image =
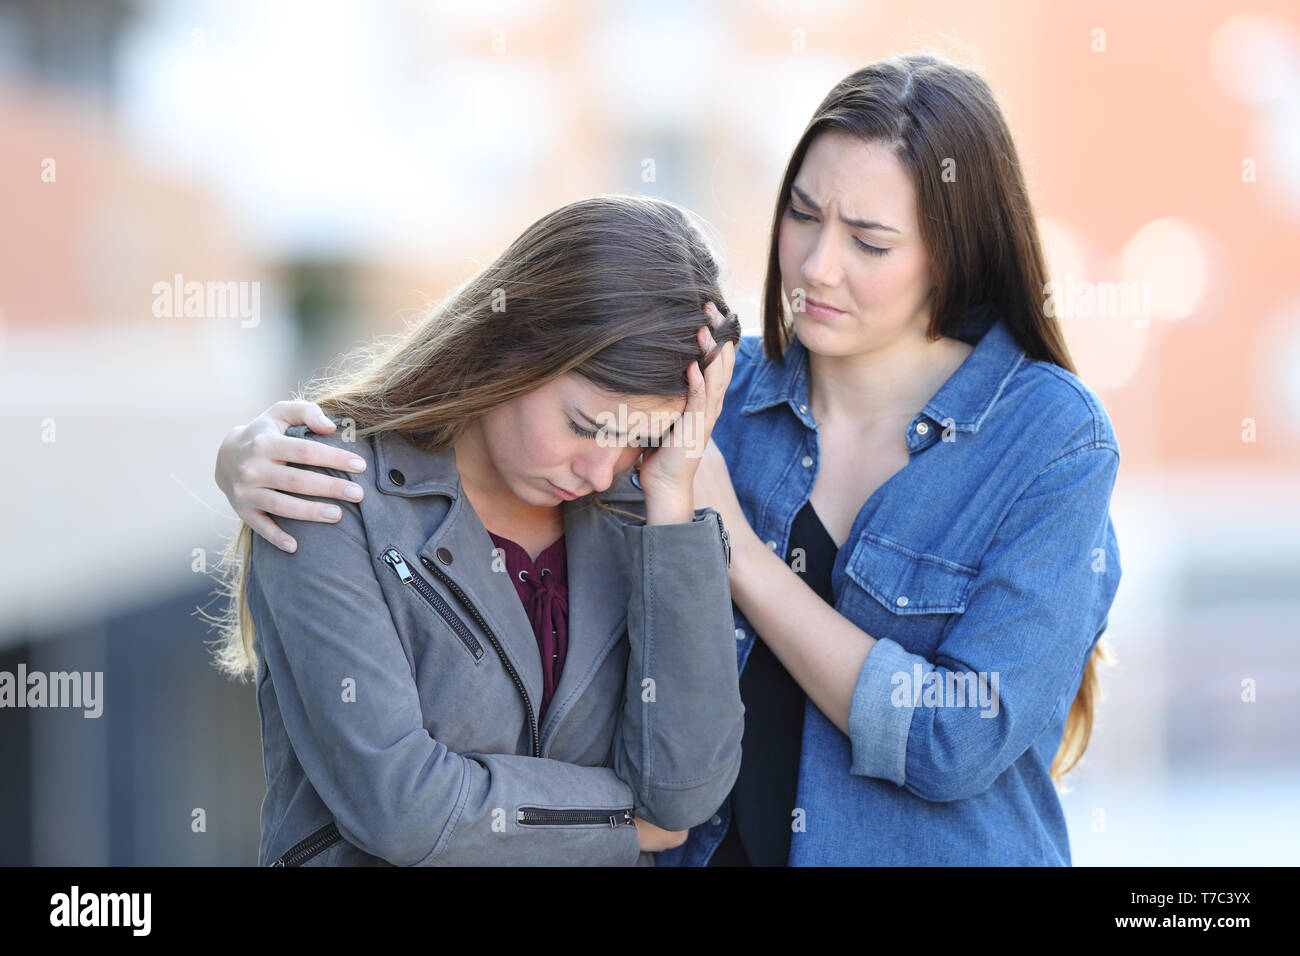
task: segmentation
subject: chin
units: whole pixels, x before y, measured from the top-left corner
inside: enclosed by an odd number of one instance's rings
[[[516,495],[531,505],[539,507],[554,507],[557,503],[557,499],[562,502],[558,495],[554,495],[548,489],[544,490],[528,485],[524,490],[527,494],[521,494],[516,490]]]
[[[517,501],[532,506],[553,503],[548,501],[540,501],[543,495],[541,491],[521,479],[505,478],[505,485],[509,492]]]
[[[853,342],[845,331],[828,326],[826,321],[809,317],[803,313],[794,313],[793,324],[795,333],[799,340],[806,348],[819,354],[832,355],[847,354],[853,351]],[[851,320],[847,314],[839,318],[843,320]]]

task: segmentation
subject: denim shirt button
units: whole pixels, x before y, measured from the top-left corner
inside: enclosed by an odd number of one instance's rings
[[[765,545],[771,550],[775,551],[777,547],[777,544],[775,540],[768,540]]]
[[[904,607],[908,605],[909,601],[908,597],[905,595],[900,595],[896,601],[897,606]]]
[[[710,823],[714,826],[717,826],[721,824],[722,820],[720,816],[716,814],[710,819]]]
[[[808,408],[806,404],[800,404],[799,409],[801,413],[805,414],[808,412]]]
[[[923,436],[928,433],[929,427],[927,423],[922,421],[917,423],[915,427],[916,433]]]
[[[809,468],[813,464],[813,460],[811,456],[804,456],[801,463],[804,468]]]
[[[736,640],[744,640],[745,636],[745,632],[743,628],[735,628],[734,635]]]

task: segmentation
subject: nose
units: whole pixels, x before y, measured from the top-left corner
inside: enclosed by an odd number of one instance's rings
[[[839,253],[833,233],[831,229],[824,227],[817,231],[817,236],[802,264],[801,273],[806,287],[829,288],[834,287],[839,281]]]
[[[603,492],[609,488],[616,472],[616,467],[625,449],[617,447],[611,447],[596,450],[575,460],[573,471],[597,493]]]

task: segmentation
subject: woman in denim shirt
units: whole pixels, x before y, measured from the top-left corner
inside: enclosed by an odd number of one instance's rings
[[[1119,459],[1115,435],[1100,401],[1074,374],[1061,331],[1044,302],[1047,276],[1014,145],[988,87],[976,74],[934,57],[906,56],[872,65],[846,78],[829,93],[796,145],[777,198],[765,294],[763,337],[744,337],[713,448],[697,474],[697,499],[718,509],[733,537],[731,579],[746,725],[741,774],[731,799],[681,847],[659,854],[658,864],[706,865],[729,830],[731,807],[743,790],[770,790],[794,769],[777,765],[755,770],[755,752],[775,742],[754,737],[761,710],[782,697],[779,680],[749,691],[744,671],[759,637],[805,697],[793,807],[748,800],[757,834],[785,832],[790,865],[862,864],[1069,865],[1069,841],[1056,786],[1087,745],[1096,698],[1099,643],[1120,576],[1119,554],[1108,510]],[[815,594],[788,553],[792,524],[809,503],[837,549],[828,573],[833,606]]]
[[[1121,567],[1108,507],[1119,461],[1115,434],[1097,397],[1078,379],[1047,301],[1047,275],[1014,143],[989,88],[978,75],[937,58],[915,54],[873,64],[841,81],[823,101],[794,149],[776,200],[763,309],[763,336],[744,337],[710,451],[697,473],[695,501],[719,510],[732,539],[731,583],[746,724],[741,775],[731,797],[679,847],[658,853],[658,865],[709,865],[732,830],[732,809],[744,792],[759,818],[747,821],[762,840],[732,848],[727,863],[814,865],[1069,865],[1069,840],[1056,787],[1087,747],[1098,690],[1101,641]],[[831,558],[825,582],[805,581],[810,566],[790,538],[794,527],[820,528]],[[777,661],[755,693],[746,666],[765,654]],[[802,722],[778,707],[793,700]]]

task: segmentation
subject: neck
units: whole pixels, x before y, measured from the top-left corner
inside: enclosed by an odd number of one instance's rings
[[[473,421],[453,444],[456,468],[460,476],[462,487],[467,489],[471,487],[481,494],[504,500],[513,496],[492,463],[479,422]]]
[[[819,424],[852,426],[865,429],[909,420],[919,412],[962,362],[972,348],[965,343],[945,337],[933,342],[925,340],[923,327],[868,352],[842,356],[829,356],[809,351],[809,392],[814,418]]]

